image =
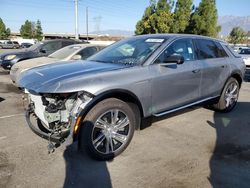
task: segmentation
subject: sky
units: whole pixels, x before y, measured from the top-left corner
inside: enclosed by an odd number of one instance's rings
[[[39,19],[41,20],[42,26],[44,32],[67,33],[74,33],[74,26],[75,22],[74,13],[74,0],[0,0],[0,18],[2,18],[7,27],[8,27],[14,32],[18,32],[21,26],[26,20],[35,21]],[[79,0],[78,12],[79,18],[79,33],[86,33],[86,7],[88,7],[89,19],[89,32],[99,30],[117,29],[121,30],[134,31],[136,23],[142,16],[145,9],[149,4],[149,0]],[[250,0],[216,0],[219,17],[220,16],[230,15],[237,16],[250,16]],[[194,5],[198,6],[200,1],[201,0],[193,0]]]

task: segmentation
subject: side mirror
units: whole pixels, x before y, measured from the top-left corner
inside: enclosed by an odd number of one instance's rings
[[[75,55],[70,59],[75,60],[81,60],[82,56],[78,54],[79,55]]]
[[[172,55],[165,58],[164,57],[164,62],[162,63],[166,64],[171,63],[179,64],[183,64],[184,62],[184,57],[180,55],[179,55],[175,54],[177,55]]]
[[[46,53],[46,50],[44,49],[40,49],[39,52],[42,53]]]

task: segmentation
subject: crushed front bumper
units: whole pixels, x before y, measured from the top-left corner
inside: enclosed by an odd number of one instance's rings
[[[86,105],[90,102],[92,98],[90,98],[78,97],[73,108],[72,109],[70,113],[67,129],[63,130],[59,132],[53,132],[47,129],[46,128],[35,112],[35,105],[28,100],[25,101],[29,103],[28,104],[25,111],[26,111],[26,121],[28,125],[33,132],[40,137],[49,141],[49,143],[48,147],[49,153],[54,150],[54,148],[64,145],[66,147],[72,144],[77,138],[76,136],[79,130],[81,123],[81,112],[85,109]]]

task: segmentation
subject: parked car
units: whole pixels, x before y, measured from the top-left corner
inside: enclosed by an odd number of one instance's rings
[[[6,49],[14,49],[19,48],[15,43],[9,40],[3,40],[2,42],[1,40],[0,46],[0,50],[1,48]]]
[[[250,67],[250,48],[245,48],[247,49],[241,49],[241,51],[239,53],[243,59],[247,67]]]
[[[28,43],[21,43],[21,48],[28,48],[32,46],[34,44]]]
[[[17,49],[21,47],[19,43],[16,41],[12,41],[14,45],[14,48]]]
[[[47,57],[42,57],[25,60],[17,63],[13,65],[10,71],[10,77],[14,84],[18,86],[18,82],[17,82],[20,75],[20,74],[29,69],[34,67],[41,66],[46,64],[55,63],[61,61],[80,60],[84,60],[94,54],[106,47],[106,45],[102,45],[82,44],[76,44],[68,46],[67,46],[63,48],[56,51]]]
[[[157,35],[149,35],[137,36],[117,42],[92,56],[85,61],[77,61],[70,63],[51,64],[27,70],[21,77],[19,84],[28,94],[29,105],[26,114],[27,123],[36,134],[49,141],[49,151],[63,143],[67,146],[78,139],[80,150],[86,150],[93,157],[102,160],[108,160],[122,153],[130,143],[135,130],[140,128],[141,119],[151,116],[162,116],[178,110],[205,102],[210,102],[217,111],[230,112],[236,105],[245,69],[245,65],[242,59],[234,54],[225,42],[215,39],[193,35],[161,34]]]
[[[37,57],[47,56],[59,49],[66,46],[74,44],[79,43],[78,41],[67,39],[56,39],[54,40],[49,40],[41,42],[35,44],[31,47],[27,49],[9,52],[7,53],[0,54],[0,65],[5,69],[10,70],[11,67],[16,63],[20,61]]]

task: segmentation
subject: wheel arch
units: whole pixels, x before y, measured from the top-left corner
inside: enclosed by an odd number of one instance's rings
[[[83,119],[90,110],[99,102],[106,99],[111,98],[116,98],[125,102],[129,103],[129,104],[134,111],[135,113],[139,113],[141,117],[137,118],[137,122],[138,121],[136,129],[139,129],[140,127],[140,122],[142,117],[144,117],[144,113],[142,105],[140,101],[136,95],[130,91],[122,89],[115,89],[107,91],[99,94],[93,98],[85,108],[81,111],[79,116]]]
[[[226,80],[220,93],[220,96],[222,94],[223,90],[225,87],[225,86],[230,78],[234,78],[238,81],[240,88],[243,81],[242,77],[240,72],[235,71],[230,74],[230,75]]]
[[[234,71],[231,75],[231,77],[236,79],[238,81],[240,88],[243,81],[243,79],[241,75],[241,74],[235,71],[235,73]],[[228,77],[228,79],[229,79],[229,78]]]

